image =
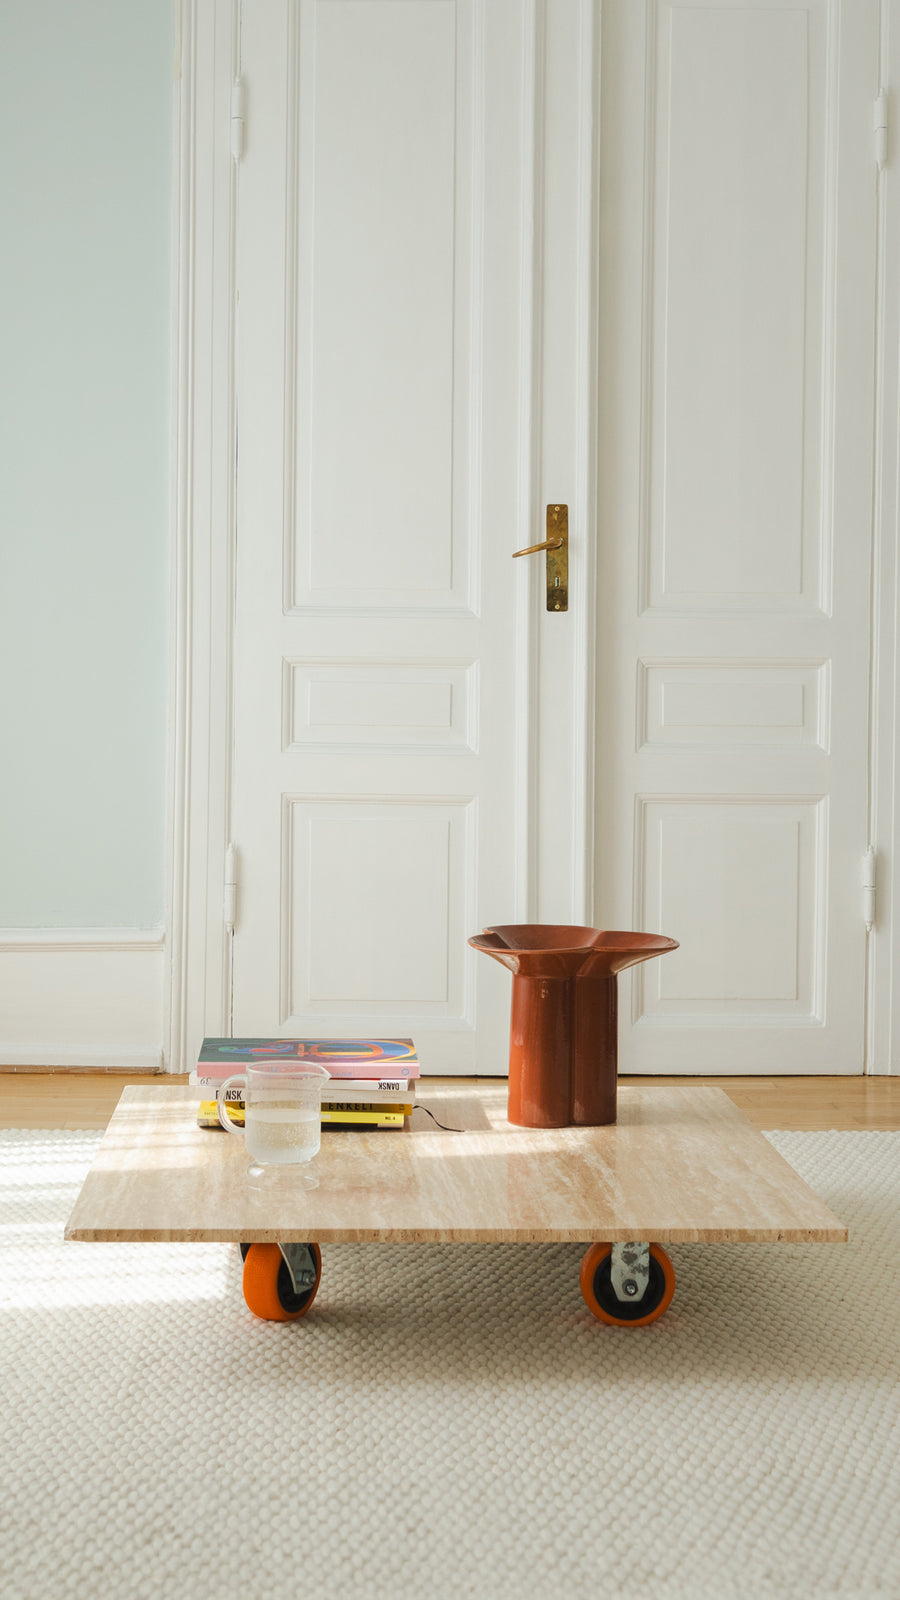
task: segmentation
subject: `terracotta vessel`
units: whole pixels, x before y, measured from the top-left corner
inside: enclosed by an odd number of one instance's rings
[[[581,926],[527,924],[491,927],[467,942],[507,966],[513,975],[509,1073],[509,1121],[526,1127],[598,1126],[616,1121],[617,1047],[617,974],[626,968],[679,947],[675,939],[636,932],[601,931]]]

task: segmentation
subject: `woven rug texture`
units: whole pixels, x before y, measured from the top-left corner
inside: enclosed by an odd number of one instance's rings
[[[0,1592],[5,1600],[263,1600],[570,1600],[803,1600],[900,1597],[900,1133],[771,1133],[772,1143],[851,1228],[850,1246],[672,1245],[677,1284],[670,1312],[646,1330],[609,1330],[590,1317],[578,1290],[581,1246],[328,1246],[315,1310],[295,1325],[259,1322],[243,1304],[237,1246],[64,1243],[61,1231],[99,1142],[99,1133],[0,1133]]]

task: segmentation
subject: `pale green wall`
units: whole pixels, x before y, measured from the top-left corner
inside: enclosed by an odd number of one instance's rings
[[[164,781],[166,717],[171,175],[172,171],[173,0],[19,0],[0,8],[0,616],[0,927],[149,927],[162,923],[164,903]]]

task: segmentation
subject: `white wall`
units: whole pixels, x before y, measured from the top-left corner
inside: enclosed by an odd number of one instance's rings
[[[0,9],[0,228],[0,633],[4,780],[0,786],[0,930],[60,930],[55,942],[25,939],[27,982],[0,965],[0,1060],[41,1051],[29,1006],[53,1012],[54,1031],[78,1053],[60,1015],[51,961],[69,963],[65,931],[103,929],[101,960],[125,963],[111,985],[138,986],[144,1014],[160,1008],[162,952],[130,943],[118,958],[114,930],[160,929],[164,918],[165,736],[167,690],[167,557],[169,532],[170,284],[174,0],[30,0]],[[152,1055],[161,1037],[161,1017],[152,1022],[110,1047],[113,1054]],[[0,934],[0,960],[22,961],[15,934]],[[91,1057],[91,1006],[87,1003],[80,1041]],[[84,963],[91,947],[81,940],[73,960]],[[92,987],[79,979],[73,987],[84,997]]]

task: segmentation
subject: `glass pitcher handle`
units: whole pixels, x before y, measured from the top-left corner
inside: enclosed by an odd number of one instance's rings
[[[221,1126],[231,1133],[242,1136],[244,1130],[235,1124],[229,1117],[225,1108],[226,1104],[222,1098],[223,1092],[231,1085],[238,1082],[244,1084],[245,1096],[245,1111],[246,1109],[246,1074],[236,1074],[228,1077],[217,1089],[216,1097],[218,1118]]]

